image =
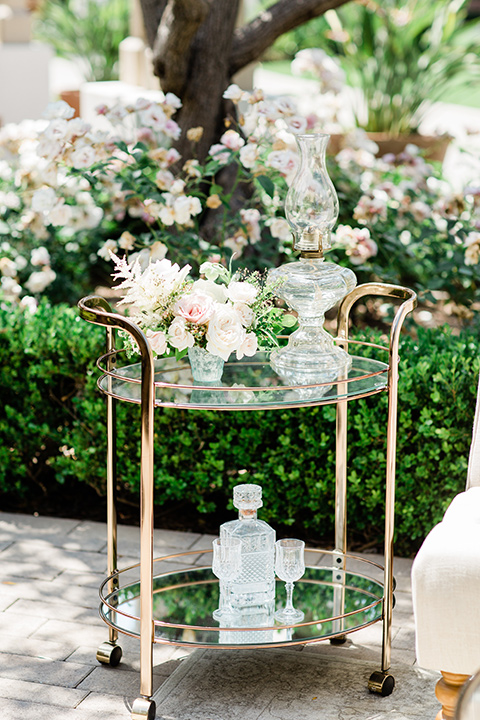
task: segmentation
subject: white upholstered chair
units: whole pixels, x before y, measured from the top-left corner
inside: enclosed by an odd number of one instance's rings
[[[455,497],[446,512],[442,521],[432,529],[417,554],[412,569],[412,587],[415,624],[417,661],[419,666],[441,671],[442,677],[437,684],[436,695],[442,705],[436,720],[449,720],[453,718],[459,690],[468,677],[480,669],[480,380],[477,399],[468,469],[466,490]]]

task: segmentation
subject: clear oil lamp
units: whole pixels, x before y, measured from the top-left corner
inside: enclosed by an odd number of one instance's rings
[[[297,135],[297,142],[300,152],[300,163],[297,173],[287,194],[285,205],[285,215],[294,235],[294,250],[300,250],[300,256],[297,262],[288,263],[270,271],[269,276],[274,281],[281,281],[276,293],[298,314],[299,327],[290,337],[287,346],[271,353],[271,366],[282,378],[295,384],[303,384],[329,382],[348,370],[351,363],[348,353],[335,345],[333,339],[323,327],[325,312],[330,309],[356,286],[356,277],[352,270],[324,260],[324,252],[331,248],[331,232],[337,220],[339,210],[337,194],[326,169],[326,149],[330,135],[322,134]]]

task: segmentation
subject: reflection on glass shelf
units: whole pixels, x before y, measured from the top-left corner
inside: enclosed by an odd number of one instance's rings
[[[188,360],[175,361],[172,357],[155,361],[155,400],[157,406],[172,406],[186,408],[268,409],[334,402],[340,398],[352,398],[382,391],[386,388],[388,365],[375,359],[351,356],[352,363],[345,377],[307,378],[300,376],[279,376],[270,366],[268,354],[262,352],[251,358],[226,363],[220,385],[216,387],[204,387],[194,384]],[[116,377],[102,376],[99,382],[100,388],[106,393],[131,402],[140,402],[141,364],[137,363],[115,370]]]
[[[305,574],[296,586],[296,606],[304,612],[304,624],[291,628],[286,628],[272,621],[269,628],[263,624],[245,629],[233,626],[221,628],[212,616],[219,603],[219,583],[210,568],[196,568],[168,573],[154,578],[154,603],[155,637],[157,641],[185,645],[220,646],[250,645],[263,646],[305,642],[326,638],[341,631],[348,632],[381,619],[382,611],[383,585],[376,580],[345,571],[341,582],[334,581],[339,571],[330,567],[307,567]],[[136,636],[140,634],[139,583],[134,583],[114,592],[109,598],[109,603],[117,608],[116,612],[104,606],[103,610],[105,618],[120,630]],[[283,601],[283,583],[277,580],[277,609],[281,608]],[[341,614],[341,620],[335,620]]]

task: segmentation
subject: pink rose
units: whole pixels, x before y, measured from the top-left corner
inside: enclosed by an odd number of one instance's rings
[[[183,317],[187,321],[199,325],[204,325],[209,321],[213,314],[215,308],[213,297],[200,293],[195,292],[181,298],[174,306],[174,313],[179,316]]]
[[[161,331],[157,331],[147,330],[146,336],[147,336],[151,348],[157,355],[161,356],[167,352],[167,342],[165,333]]]

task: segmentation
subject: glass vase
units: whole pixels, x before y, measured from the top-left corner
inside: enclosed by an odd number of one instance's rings
[[[277,293],[298,315],[298,328],[290,337],[286,347],[273,351],[271,355],[271,366],[289,384],[304,384],[327,383],[345,375],[351,363],[348,353],[335,345],[334,340],[323,327],[325,312],[330,309],[356,286],[356,277],[352,270],[324,261],[323,252],[331,247],[331,231],[338,217],[338,199],[326,167],[326,151],[329,135],[312,134],[296,136],[301,158],[299,168],[287,194],[285,205],[285,215],[293,231],[295,240],[294,249],[301,251],[298,262],[288,263],[268,273],[272,281],[280,281]]]
[[[214,385],[220,382],[223,373],[224,361],[221,357],[214,355],[205,349],[193,346],[195,347],[188,348],[188,354],[194,383],[202,385]]]

